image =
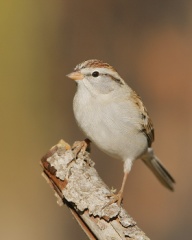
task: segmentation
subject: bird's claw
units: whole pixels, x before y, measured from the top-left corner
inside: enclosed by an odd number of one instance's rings
[[[86,151],[90,152],[90,145],[91,141],[88,139],[83,140],[85,141],[77,141],[73,144],[72,149],[73,152],[75,157],[76,158],[79,153],[82,152],[83,155],[85,152]]]
[[[122,191],[120,191],[116,194],[114,194],[112,193],[107,196],[108,198],[109,196],[110,200],[107,204],[107,206],[108,206],[114,203],[117,203],[119,207],[120,207],[123,200],[123,195]]]

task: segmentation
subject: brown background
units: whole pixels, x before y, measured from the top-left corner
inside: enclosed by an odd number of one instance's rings
[[[151,239],[159,240],[166,239],[191,239],[192,230],[191,226],[192,218],[191,204],[192,200],[192,161],[191,157],[192,123],[192,6],[191,1],[183,0],[145,0],[114,0],[82,1],[66,0],[4,1],[0,2],[0,35],[1,50],[0,57],[0,78],[1,84],[0,91],[1,161],[0,174],[1,178],[0,193],[0,239],[12,240],[33,239],[40,240],[87,239],[74,220],[66,207],[58,208],[53,193],[40,174],[39,160],[44,153],[62,137],[71,144],[75,140],[84,138],[77,126],[74,119],[72,109],[72,101],[76,88],[75,84],[64,76],[78,63],[91,58],[97,58],[108,62],[116,68],[120,74],[142,97],[154,123],[156,131],[156,140],[154,146],[157,154],[177,180],[176,191],[172,193],[162,187],[141,161],[136,162],[128,179],[124,201],[125,207]],[[100,174],[108,185],[119,189],[122,178],[122,162],[111,159],[92,145],[92,157],[96,162],[96,167]]]

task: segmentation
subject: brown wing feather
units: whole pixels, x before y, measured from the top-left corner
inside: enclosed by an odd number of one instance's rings
[[[134,102],[139,109],[140,109],[141,113],[141,132],[142,132],[146,135],[148,143],[149,148],[154,140],[154,130],[152,122],[148,114],[147,110],[142,101],[139,95],[137,95],[137,93],[133,91],[131,96]]]

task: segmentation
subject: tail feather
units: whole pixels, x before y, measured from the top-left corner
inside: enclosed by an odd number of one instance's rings
[[[169,189],[169,190],[174,191],[174,185],[175,181],[174,179],[167,170],[162,164],[158,158],[152,153],[153,154],[146,155],[143,157],[142,158],[143,161],[151,170],[162,184]]]

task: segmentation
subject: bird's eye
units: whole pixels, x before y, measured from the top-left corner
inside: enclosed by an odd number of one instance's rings
[[[94,71],[92,74],[93,77],[98,77],[99,76],[99,72],[98,71]]]

